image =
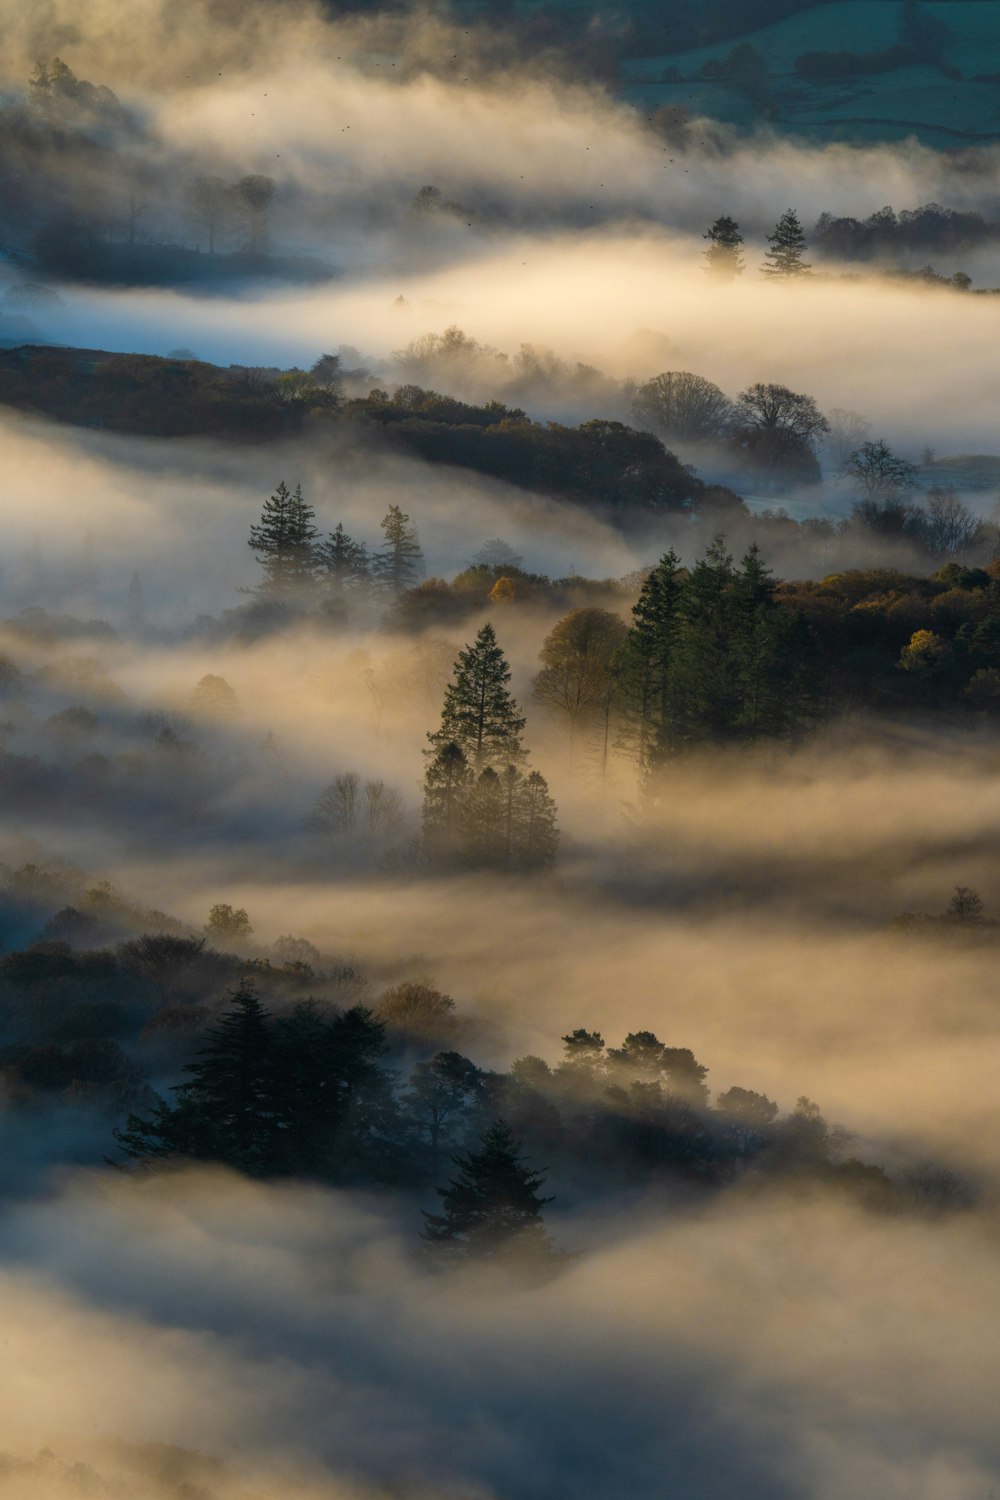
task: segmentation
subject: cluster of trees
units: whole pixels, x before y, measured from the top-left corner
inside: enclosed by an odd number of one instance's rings
[[[863,219],[822,213],[812,231],[812,239],[817,251],[831,259],[868,261],[912,252],[923,253],[934,251],[949,253],[995,242],[1000,235],[1000,225],[971,210],[954,210],[933,202],[898,212],[887,205]]]
[[[440,727],[428,736],[431,747],[424,779],[422,821],[425,858],[433,869],[473,868],[508,873],[530,873],[551,868],[559,845],[556,809],[542,774],[526,770],[527,753],[520,738],[525,722],[509,690],[510,670],[491,623],[483,625],[474,642],[460,652],[444,697]]]
[[[898,1207],[903,1195],[883,1170],[847,1156],[849,1136],[827,1123],[814,1103],[803,1097],[784,1119],[776,1103],[753,1089],[733,1085],[711,1100],[704,1067],[688,1048],[666,1045],[648,1029],[629,1033],[619,1047],[607,1047],[600,1032],[577,1028],[563,1037],[564,1055],[555,1068],[538,1056],[521,1057],[505,1072],[485,1071],[457,1050],[434,1050],[430,1040],[402,1052],[387,1022],[361,1005],[337,1012],[305,1000],[281,1014],[267,1012],[249,983],[233,992],[228,1010],[207,1030],[170,1103],[159,1098],[146,1113],[133,1112],[116,1135],[126,1159],[141,1165],[188,1160],[219,1162],[256,1176],[296,1175],[338,1183],[391,1185],[426,1190],[453,1159],[459,1172],[440,1192],[441,1211],[426,1215],[425,1240],[452,1253],[493,1256],[505,1249],[550,1251],[542,1230],[542,1175],[524,1162],[520,1142],[561,1181],[592,1192],[619,1191],[623,1182],[644,1183],[672,1177],[708,1187],[723,1185],[739,1174],[807,1176],[851,1189],[874,1207]],[[453,1001],[421,986],[400,986],[417,991],[415,1002],[446,1016]],[[393,1057],[410,1062],[405,1083],[386,1063]]]
[[[668,552],[648,575],[633,611],[632,624],[612,667],[619,742],[632,750],[641,775],[647,776],[679,752],[705,743],[721,743],[792,734],[814,715],[817,695],[817,665],[812,637],[801,615],[778,602],[775,582],[753,546],[737,568],[719,536],[690,570],[683,569],[676,553]]]
[[[260,600],[278,603],[321,599],[324,609],[340,615],[351,597],[373,588],[394,598],[413,586],[423,569],[423,556],[415,528],[400,507],[392,503],[382,521],[383,541],[378,550],[370,553],[366,545],[351,538],[340,522],[323,541],[315,524],[315,510],[302,496],[301,485],[290,491],[283,480],[264,505],[259,523],[251,524],[249,542],[264,573],[255,593]]]
[[[767,236],[768,248],[760,269],[762,274],[772,279],[791,280],[808,275],[812,268],[804,259],[806,244],[804,231],[796,212],[790,208],[781,215],[772,233]],[[745,269],[743,250],[745,241],[738,223],[728,215],[715,220],[703,237],[710,242],[705,254],[708,272],[719,278],[732,279],[742,274]]]

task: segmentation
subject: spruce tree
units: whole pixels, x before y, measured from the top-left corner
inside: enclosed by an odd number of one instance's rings
[[[519,736],[525,723],[508,688],[511,673],[492,626],[489,622],[480,630],[474,643],[461,651],[455,663],[453,679],[446,688],[440,728],[427,737],[437,750],[454,743],[462,752],[477,774],[488,766],[522,762],[526,756]]]
[[[384,539],[377,554],[371,559],[371,570],[376,580],[388,591],[397,596],[415,586],[422,570],[423,556],[415,527],[410,524],[410,517],[393,503],[381,523]]]
[[[460,844],[462,862],[473,868],[501,871],[509,869],[510,825],[507,814],[507,797],[503,778],[488,765],[472,783],[463,798],[460,811]]]
[[[222,1162],[248,1172],[263,1172],[272,1163],[278,1127],[273,1088],[273,1034],[270,1019],[250,985],[241,985],[232,995],[232,1006],[208,1032],[205,1044],[195,1061],[184,1069],[190,1079],[176,1088],[177,1104],[173,1107],[160,1100],[149,1120],[130,1115],[125,1129],[116,1136],[126,1155],[133,1158],[182,1156]]]
[[[803,258],[806,243],[802,226],[794,210],[788,209],[779,219],[772,234],[767,236],[769,247],[761,268],[763,274],[769,277],[787,279],[810,274],[811,267]]]
[[[538,771],[532,771],[521,783],[516,801],[512,853],[512,861],[515,868],[528,872],[550,869],[554,864],[559,842],[556,806],[549,792],[546,780]]]
[[[742,252],[744,238],[736,221],[728,216],[719,216],[703,237],[709,241],[709,247],[704,253],[708,271],[719,278],[732,279],[742,274],[745,268]]]
[[[432,865],[447,865],[457,858],[460,845],[461,811],[465,795],[473,778],[473,774],[464,754],[457,744],[450,742],[443,745],[428,763],[424,779],[422,822],[425,855]]]
[[[257,592],[264,597],[276,600],[286,600],[311,589],[315,582],[318,564],[315,542],[318,532],[314,524],[314,510],[303,498],[300,485],[291,493],[283,480],[263,507],[260,523],[251,525],[249,543],[264,571],[264,578]]]
[[[775,582],[754,543],[742,560],[731,589],[732,629],[732,657],[737,698],[736,727],[741,736],[749,739],[787,734],[809,717],[815,697],[812,638],[803,615],[782,606],[775,597]]]
[[[649,773],[665,751],[670,738],[669,686],[671,665],[677,642],[682,576],[679,556],[671,549],[648,575],[632,613],[632,624],[614,665],[615,697],[619,720],[619,745],[634,754],[641,778]]]
[[[731,592],[735,577],[732,557],[726,550],[724,536],[718,535],[689,573],[681,597],[678,641],[671,665],[670,682],[672,736],[678,745],[724,740],[734,735],[738,713],[738,689],[732,652],[735,621]]]
[[[341,613],[350,597],[360,592],[371,579],[371,560],[364,544],[354,541],[346,532],[342,523],[338,523],[334,530],[317,549],[322,582],[325,593],[324,606],[329,612]]]
[[[459,1172],[446,1188],[438,1189],[443,1211],[439,1215],[425,1213],[424,1240],[430,1245],[455,1257],[493,1259],[504,1255],[548,1259],[556,1254],[542,1221],[542,1209],[553,1200],[539,1195],[544,1176],[531,1170],[522,1160],[518,1143],[504,1122],[496,1121],[485,1130],[478,1149],[454,1158]]]

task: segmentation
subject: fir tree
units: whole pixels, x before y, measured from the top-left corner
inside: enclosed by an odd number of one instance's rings
[[[425,855],[432,864],[446,865],[456,859],[460,846],[461,808],[473,776],[463,751],[453,741],[442,746],[429,762],[425,774],[422,819]]]
[[[550,869],[554,864],[559,842],[556,806],[549,792],[546,780],[538,771],[532,771],[523,781],[517,798],[512,857],[515,867],[527,872]]]
[[[378,553],[371,559],[371,570],[377,581],[392,594],[398,595],[415,586],[422,570],[423,556],[415,527],[410,524],[410,517],[393,503],[381,523],[384,539]]]
[[[507,815],[507,800],[503,779],[492,767],[487,766],[472,783],[462,800],[459,825],[461,856],[463,862],[476,869],[509,870],[509,849],[510,825]]]
[[[728,216],[719,216],[703,237],[709,241],[709,247],[704,253],[708,271],[719,278],[732,279],[742,274],[745,268],[742,252],[744,238],[736,221]]]
[[[735,724],[741,737],[754,739],[762,735],[781,735],[793,729],[809,716],[815,695],[812,640],[804,616],[781,606],[775,598],[775,583],[755,543],[744,557],[731,589],[731,605],[733,621],[732,655],[738,704]]]
[[[425,1214],[424,1239],[429,1245],[457,1256],[490,1259],[506,1254],[550,1259],[555,1253],[542,1221],[542,1210],[551,1199],[539,1195],[544,1176],[531,1170],[522,1160],[519,1147],[507,1125],[497,1120],[485,1130],[478,1149],[454,1158],[459,1173],[446,1188],[436,1190],[442,1200],[442,1214]]]
[[[437,750],[451,743],[457,746],[477,773],[491,765],[522,762],[526,756],[519,735],[525,723],[508,688],[511,673],[492,626],[488,622],[480,630],[473,645],[464,647],[455,663],[453,679],[446,689],[440,729],[427,737]]]
[[[615,664],[615,696],[619,719],[619,744],[634,754],[641,778],[649,773],[662,754],[669,737],[669,694],[670,668],[677,641],[682,578],[680,559],[671,549],[648,576],[632,613],[632,624]]]
[[[735,574],[731,555],[726,551],[724,536],[718,535],[687,576],[680,604],[679,635],[670,671],[671,735],[678,745],[731,738],[734,732],[738,708],[738,689],[732,657],[732,646],[735,623],[731,595]]]
[[[371,581],[371,560],[364,544],[354,541],[346,532],[341,522],[334,529],[317,550],[325,594],[324,606],[329,612],[342,612],[350,596],[359,592]]]
[[[788,209],[778,221],[772,234],[767,236],[769,246],[761,270],[765,276],[787,279],[809,274],[811,267],[803,258],[806,243],[802,226],[794,210]]]
[[[264,571],[264,579],[257,592],[268,599],[283,600],[308,590],[314,585],[318,563],[315,541],[318,533],[314,523],[314,510],[303,498],[299,485],[292,494],[282,480],[274,493],[264,504],[260,523],[251,525],[249,543]]]
[[[270,1019],[251,987],[245,984],[232,993],[232,1007],[207,1034],[206,1043],[196,1060],[185,1068],[190,1080],[176,1087],[177,1103],[173,1108],[160,1100],[150,1120],[129,1116],[125,1130],[117,1137],[126,1155],[133,1158],[182,1156],[219,1161],[249,1172],[258,1172],[270,1165],[278,1126],[274,1106]]]

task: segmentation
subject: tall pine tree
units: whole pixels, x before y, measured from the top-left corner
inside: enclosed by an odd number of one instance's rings
[[[742,274],[745,267],[742,252],[744,238],[736,221],[728,216],[719,216],[703,237],[710,242],[708,248],[704,253],[708,271],[721,279],[732,279]]]
[[[526,756],[519,736],[525,723],[508,688],[511,673],[491,623],[486,623],[479,632],[474,643],[461,651],[454,665],[454,675],[446,689],[440,728],[427,737],[437,750],[449,744],[458,745],[476,774],[487,767],[522,762]]]
[[[614,665],[615,698],[619,724],[619,745],[634,755],[641,778],[647,776],[664,754],[670,735],[669,687],[671,665],[678,637],[683,576],[679,556],[671,549],[648,575],[632,613],[632,624]]]
[[[431,865],[444,866],[457,861],[461,843],[462,807],[474,775],[461,748],[452,741],[441,746],[429,762],[425,770],[422,821],[425,854]]]
[[[438,1189],[443,1211],[439,1215],[425,1213],[424,1240],[430,1245],[455,1257],[491,1259],[506,1255],[536,1259],[550,1259],[556,1254],[542,1221],[542,1209],[553,1199],[541,1197],[539,1191],[545,1176],[530,1169],[522,1159],[519,1147],[507,1125],[497,1120],[485,1130],[478,1148],[454,1159],[459,1173],[446,1188]]]
[[[810,274],[811,266],[803,259],[806,242],[801,224],[794,210],[788,209],[779,219],[772,234],[767,236],[769,246],[761,268],[763,274],[771,278],[789,279]]]
[[[248,545],[255,552],[264,572],[264,578],[257,591],[260,596],[275,600],[287,600],[311,591],[315,583],[319,560],[315,544],[318,531],[314,524],[315,512],[303,498],[300,485],[291,493],[283,480],[263,507],[260,523],[251,525]]]
[[[364,544],[354,541],[346,532],[342,523],[338,523],[334,530],[317,549],[321,580],[324,590],[324,607],[328,612],[342,614],[351,597],[361,592],[371,579],[371,560]]]
[[[381,524],[384,540],[371,562],[371,570],[375,580],[393,595],[398,595],[415,586],[422,570],[423,556],[415,528],[410,522],[410,517],[397,505],[391,504]]]

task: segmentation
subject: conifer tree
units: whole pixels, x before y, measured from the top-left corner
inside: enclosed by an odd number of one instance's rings
[[[704,253],[708,271],[719,278],[732,279],[742,274],[745,268],[742,252],[744,238],[736,221],[728,216],[719,216],[703,237],[709,241],[709,247]]]
[[[443,865],[456,860],[460,846],[461,811],[465,795],[474,776],[460,747],[452,741],[442,746],[429,762],[425,773],[422,820],[425,855],[432,864]]]
[[[806,243],[802,226],[794,210],[788,209],[779,219],[772,234],[767,236],[769,247],[761,268],[763,274],[769,277],[787,279],[810,274],[811,267],[803,258]]]
[[[507,798],[503,779],[492,767],[486,766],[468,789],[462,801],[460,813],[460,839],[462,861],[474,868],[502,871],[510,868],[509,852],[510,824],[507,815]]]
[[[291,493],[282,480],[272,496],[265,502],[259,524],[251,525],[249,543],[264,571],[264,579],[257,592],[268,599],[285,600],[310,590],[315,582],[318,564],[315,542],[318,533],[314,523],[314,510],[303,498],[300,485]]]
[[[519,736],[525,723],[508,688],[511,673],[492,626],[489,622],[480,630],[474,643],[461,651],[455,663],[453,679],[446,688],[440,729],[428,736],[430,742],[437,750],[452,743],[462,751],[473,770],[477,773],[490,766],[522,762],[526,756]]]
[[[542,1221],[542,1209],[553,1200],[539,1195],[544,1176],[531,1170],[522,1160],[519,1147],[507,1125],[497,1120],[485,1130],[478,1149],[454,1158],[460,1172],[444,1189],[438,1189],[443,1211],[439,1215],[425,1213],[424,1238],[429,1245],[458,1257],[491,1259],[507,1254],[532,1258],[551,1258],[556,1254]]]
[[[371,570],[376,580],[388,591],[397,596],[415,585],[422,571],[423,555],[415,528],[410,522],[410,517],[397,505],[391,504],[381,524],[385,539],[371,562]]]
[[[173,1107],[160,1100],[149,1121],[130,1115],[125,1129],[117,1137],[126,1155],[135,1158],[184,1156],[202,1160],[217,1160],[249,1172],[264,1171],[271,1161],[277,1128],[273,1091],[271,1020],[250,985],[241,985],[232,995],[232,1006],[207,1033],[206,1042],[195,1061],[187,1066],[188,1081],[176,1087],[177,1104]]]
[[[738,691],[732,657],[732,646],[735,624],[731,593],[735,575],[732,556],[727,552],[723,535],[716,536],[704,555],[691,569],[681,596],[678,642],[671,665],[671,732],[678,745],[732,738],[738,710]]]
[[[515,867],[527,872],[550,869],[554,864],[559,842],[556,806],[549,792],[546,780],[539,772],[533,771],[524,778],[517,797],[512,856]]]
[[[774,579],[754,543],[742,560],[730,591],[733,622],[732,654],[738,705],[735,724],[740,736],[751,739],[788,732],[810,715],[814,695],[812,640],[803,616],[781,606],[776,599]]]
[[[322,581],[325,592],[325,607],[335,612],[341,612],[350,596],[361,591],[371,578],[371,560],[364,544],[354,541],[346,532],[342,523],[338,523],[334,530],[317,549]]]
[[[632,624],[615,664],[616,702],[619,718],[619,744],[634,754],[641,778],[648,774],[662,754],[669,739],[669,702],[670,668],[677,641],[682,580],[680,557],[672,550],[665,554],[648,576],[632,613]]]

